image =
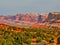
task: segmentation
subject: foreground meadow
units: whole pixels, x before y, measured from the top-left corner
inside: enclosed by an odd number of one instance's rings
[[[56,45],[60,44],[60,29],[56,28],[58,29],[52,28],[45,29],[39,28],[30,28],[32,27],[26,28],[21,28],[13,26],[9,26],[9,27],[5,29],[6,28],[0,28],[0,45],[31,45],[39,43],[42,43],[44,45]]]

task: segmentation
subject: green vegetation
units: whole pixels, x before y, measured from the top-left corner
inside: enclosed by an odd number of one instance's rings
[[[60,34],[60,30],[55,29],[51,28],[52,29],[48,29],[34,28],[19,28],[11,27],[7,30],[0,28],[0,45],[23,45],[28,44],[26,45],[31,45],[31,43],[33,43],[32,39],[34,39],[35,37],[36,41],[34,42],[38,43],[42,42],[42,40],[44,40],[49,43],[53,43],[54,41],[53,40],[54,38],[59,36]],[[17,29],[22,32],[15,32],[10,30],[12,29],[16,29],[15,30]]]

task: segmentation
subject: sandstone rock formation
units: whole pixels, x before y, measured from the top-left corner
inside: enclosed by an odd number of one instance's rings
[[[51,12],[48,14],[48,18],[45,20],[44,24],[45,22],[48,26],[50,23],[50,26],[59,27],[60,29],[60,12]]]
[[[54,22],[58,20],[60,20],[60,12],[51,12],[48,14],[48,18],[45,20],[48,22],[53,22],[54,20]]]

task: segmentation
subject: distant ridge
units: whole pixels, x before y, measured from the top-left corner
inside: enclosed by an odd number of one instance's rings
[[[32,14],[34,13],[30,14],[32,13],[28,14],[17,14],[13,16],[0,16],[0,23],[11,25],[18,26],[31,26],[35,24],[39,24],[43,25],[52,26],[60,27],[60,12],[50,12],[47,14]]]

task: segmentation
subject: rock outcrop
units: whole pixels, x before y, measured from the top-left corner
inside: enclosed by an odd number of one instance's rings
[[[46,25],[57,27],[59,27],[60,29],[60,12],[50,12],[48,15],[48,17],[45,21],[44,23],[46,23]]]
[[[46,22],[54,22],[58,20],[60,20],[60,12],[50,12],[48,15],[48,19],[47,17]]]

